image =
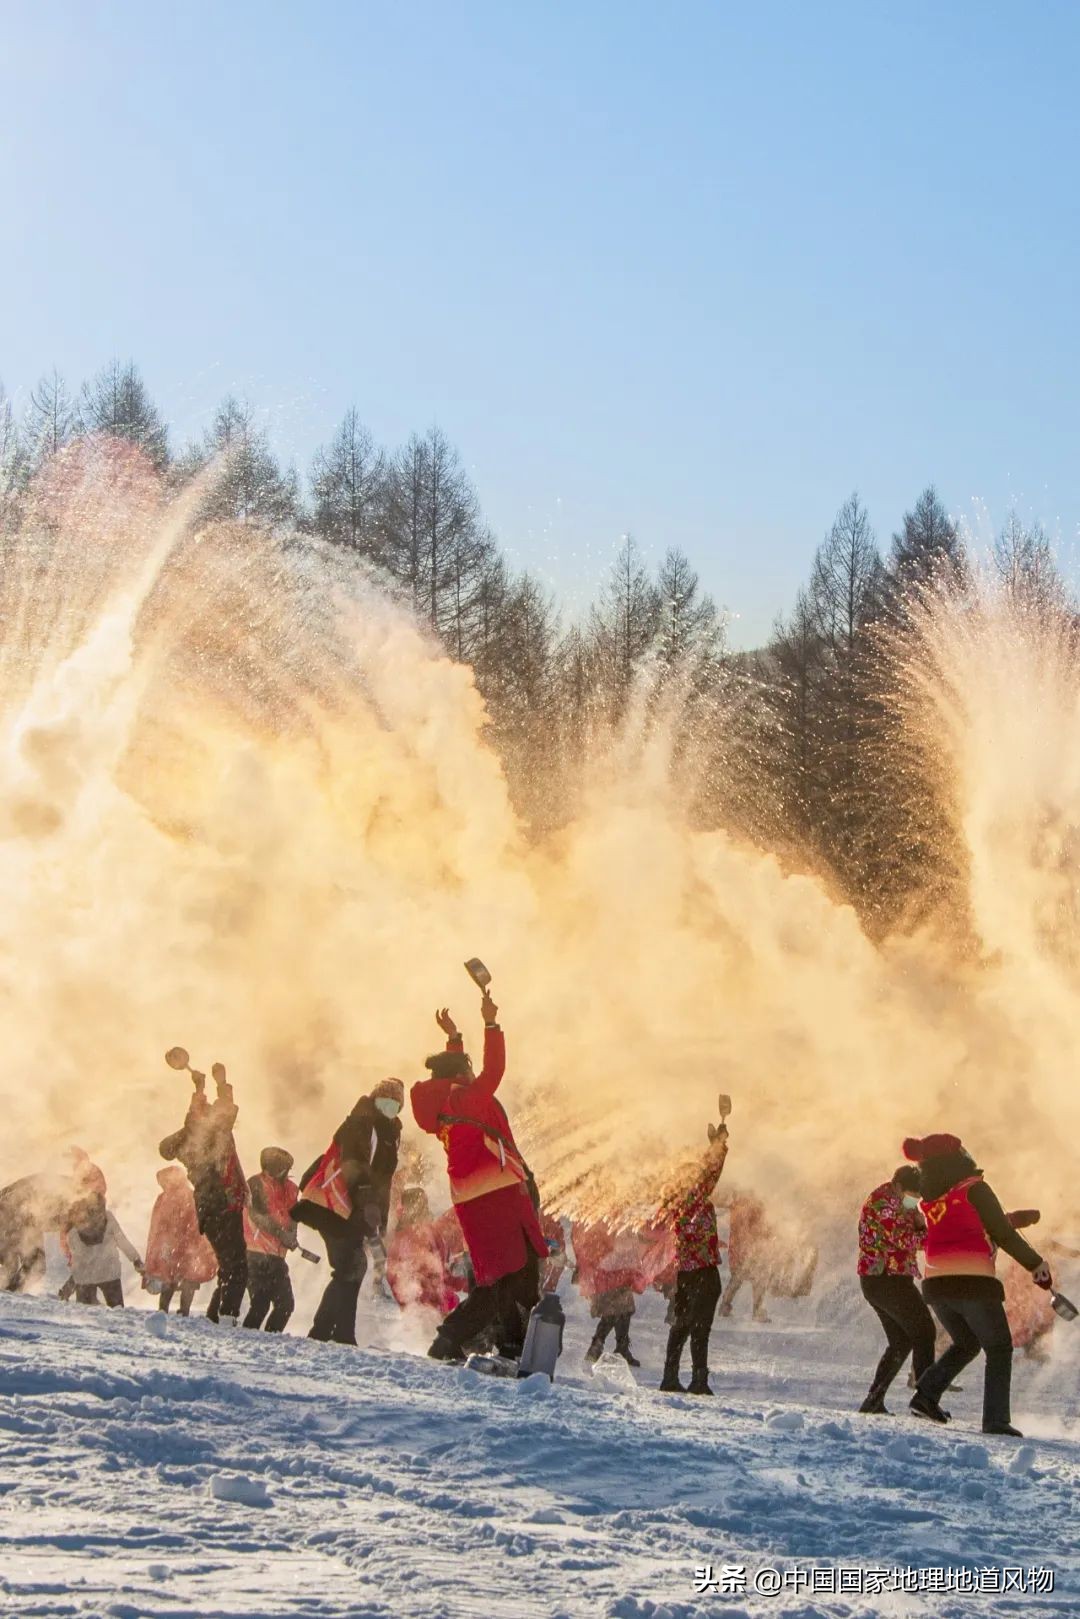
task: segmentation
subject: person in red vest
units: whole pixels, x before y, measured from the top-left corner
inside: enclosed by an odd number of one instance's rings
[[[858,1273],[862,1294],[877,1315],[888,1340],[867,1395],[859,1409],[862,1414],[886,1414],[885,1395],[910,1353],[916,1382],[934,1361],[935,1323],[917,1285],[919,1274],[918,1255],[923,1245],[925,1225],[918,1208],[919,1171],[911,1163],[898,1167],[889,1181],[873,1189],[861,1207],[858,1228]]]
[[[147,1239],[143,1286],[158,1295],[158,1308],[167,1313],[173,1298],[179,1289],[179,1314],[188,1316],[198,1288],[216,1275],[216,1259],[212,1248],[200,1231],[192,1189],[184,1172],[179,1166],[167,1165],[156,1176],[161,1191],[153,1206]]]
[[[951,1382],[982,1350],[986,1356],[982,1432],[1020,1437],[1010,1418],[1012,1339],[1004,1305],[1004,1289],[995,1272],[996,1250],[1000,1247],[1030,1273],[1035,1284],[1047,1290],[1053,1285],[1048,1265],[1018,1233],[958,1136],[938,1133],[922,1139],[908,1138],[903,1144],[904,1157],[919,1164],[921,1207],[926,1222],[923,1289],[925,1298],[951,1338],[949,1347],[920,1378],[909,1406],[914,1414],[941,1423],[950,1420],[939,1399]]]
[[[248,1281],[243,1215],[248,1198],[248,1188],[238,1156],[233,1133],[238,1111],[224,1065],[217,1063],[211,1068],[217,1091],[215,1102],[207,1100],[204,1073],[192,1071],[194,1092],[182,1129],[163,1139],[159,1148],[162,1158],[183,1163],[192,1186],[200,1231],[206,1236],[217,1258],[218,1280],[207,1311],[207,1319],[227,1325],[237,1324]]]
[[[493,1331],[500,1355],[519,1359],[529,1313],[539,1299],[539,1264],[549,1251],[538,1217],[535,1184],[514,1139],[506,1113],[495,1095],[505,1072],[505,1043],[496,1005],[485,988],[480,1006],[485,1025],[483,1067],[475,1075],[457,1027],[446,1008],[435,1015],[447,1039],[446,1050],[426,1059],[431,1078],[416,1083],[411,1090],[412,1111],[419,1128],[439,1138],[447,1154],[447,1169],[452,1199],[473,1266],[475,1285],[468,1297],[445,1318],[428,1352],[433,1359],[464,1359],[464,1345],[486,1331]]]
[[[290,1212],[300,1197],[296,1183],[289,1178],[294,1159],[285,1149],[268,1147],[260,1154],[260,1173],[248,1180],[250,1202],[244,1213],[244,1231],[247,1254],[250,1306],[243,1323],[244,1327],[259,1330],[265,1323],[266,1332],[282,1332],[293,1312],[295,1302],[285,1254],[298,1246],[296,1227]]]
[[[366,1273],[368,1245],[381,1257],[389,1210],[392,1183],[398,1160],[404,1087],[399,1079],[389,1078],[379,1082],[369,1095],[362,1095],[334,1135],[328,1150],[300,1177],[300,1198],[291,1211],[293,1220],[311,1227],[323,1236],[332,1272],[308,1335],[315,1340],[356,1345],[356,1313],[360,1287]]]
[[[670,1225],[674,1238],[677,1278],[663,1376],[659,1387],[661,1392],[709,1395],[708,1345],[721,1289],[719,1274],[720,1248],[713,1194],[728,1153],[728,1129],[723,1123],[715,1130],[710,1126],[710,1144],[703,1163],[687,1166],[662,1204],[657,1219]],[[682,1386],[679,1375],[682,1353],[689,1337],[692,1371],[689,1387]]]

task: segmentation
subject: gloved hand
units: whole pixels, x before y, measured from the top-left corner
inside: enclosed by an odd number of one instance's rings
[[[1045,1290],[1052,1290],[1052,1277],[1048,1264],[1042,1260],[1039,1265],[1031,1274],[1034,1283]]]
[[[708,1127],[708,1138],[710,1145],[721,1143],[726,1146],[728,1138],[728,1130],[725,1122],[715,1126],[710,1123]]]

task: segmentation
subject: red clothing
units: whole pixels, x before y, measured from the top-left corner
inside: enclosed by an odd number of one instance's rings
[[[477,1285],[486,1286],[524,1266],[530,1249],[543,1258],[548,1252],[536,1211],[526,1187],[527,1172],[505,1112],[495,1096],[505,1070],[505,1047],[502,1029],[491,1025],[485,1029],[483,1069],[473,1079],[429,1079],[413,1085],[410,1095],[415,1120],[422,1130],[438,1136],[446,1151],[451,1195],[472,1260]],[[461,1050],[460,1037],[449,1042],[448,1049]]]
[[[924,1228],[914,1209],[910,1209],[903,1203],[903,1194],[887,1181],[869,1194],[861,1209],[858,1230],[859,1253],[857,1271],[860,1276],[881,1275],[919,1276],[918,1255],[924,1241]]]
[[[445,1316],[458,1305],[460,1281],[451,1272],[451,1263],[463,1250],[463,1239],[453,1209],[437,1219],[397,1226],[387,1248],[386,1278],[396,1300],[401,1307],[417,1304],[431,1308]]]
[[[589,1227],[575,1225],[573,1229],[573,1246],[577,1261],[578,1281],[583,1296],[590,1301],[605,1293],[625,1289],[641,1295],[650,1281],[645,1266],[645,1243],[636,1232],[625,1230],[613,1234],[602,1220]]]
[[[410,1091],[414,1116],[421,1129],[438,1136],[447,1153],[447,1167],[453,1203],[460,1204],[492,1190],[525,1182],[526,1171],[506,1114],[495,1095],[505,1071],[505,1047],[503,1031],[496,1026],[485,1027],[483,1068],[473,1079],[432,1079],[418,1082]],[[448,1042],[447,1050],[461,1050],[460,1036]]]
[[[456,1211],[472,1263],[477,1286],[487,1286],[522,1268],[528,1260],[530,1249],[543,1259],[547,1254],[547,1248],[531,1199],[523,1186],[509,1185],[456,1205]]]
[[[262,1205],[256,1210],[278,1226],[295,1231],[290,1212],[300,1196],[298,1187],[291,1179],[274,1177],[264,1172],[249,1181],[251,1205],[245,1208],[243,1214],[245,1246],[252,1251],[283,1257],[289,1250],[286,1244],[256,1223],[251,1216],[256,1204]]]
[[[199,1230],[194,1198],[186,1176],[180,1168],[166,1167],[156,1177],[163,1190],[153,1206],[146,1246],[144,1271],[146,1276],[172,1286],[185,1282],[204,1283],[216,1274],[216,1259],[209,1243]]]
[[[727,1151],[711,1147],[703,1164],[688,1189],[674,1193],[666,1199],[659,1216],[670,1224],[674,1235],[676,1267],[680,1274],[720,1264],[720,1248],[716,1216],[712,1195],[721,1174]]]
[[[951,1275],[995,1275],[995,1249],[978,1213],[969,1201],[968,1192],[982,1178],[976,1175],[963,1180],[932,1202],[923,1201],[920,1205],[926,1219],[925,1248],[925,1274],[927,1279]]]

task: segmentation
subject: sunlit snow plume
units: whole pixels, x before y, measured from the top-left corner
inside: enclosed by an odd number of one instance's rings
[[[199,485],[177,499],[128,448],[80,444],[54,459],[3,547],[0,749],[0,849],[4,1120],[0,1181],[48,1165],[74,1140],[87,1147],[121,1193],[151,1197],[158,1139],[180,1123],[189,1088],[161,1059],[179,1041],[203,1067],[226,1060],[241,1108],[238,1136],[246,1166],[271,1139],[308,1163],[359,1093],[390,1073],[411,1084],[439,1039],[431,1012],[449,1001],[478,1055],[480,1018],[461,962],[478,953],[491,965],[510,1052],[504,1097],[549,1204],[585,1213],[647,1203],[672,1167],[702,1147],[718,1090],[733,1093],[731,1174],[814,1220],[843,1214],[894,1167],[902,1135],[949,1128],[962,1134],[1008,1202],[1055,1204],[1066,1219],[1079,1117],[1080,993],[1076,888],[1080,818],[1080,675],[1070,636],[984,587],[927,609],[907,699],[948,787],[967,867],[974,949],[948,950],[928,933],[875,946],[821,883],[718,831],[691,830],[671,774],[662,726],[644,727],[596,761],[573,822],[538,847],[517,823],[470,670],[454,663],[360,564],[305,537],[272,538],[247,525],[198,525]]]

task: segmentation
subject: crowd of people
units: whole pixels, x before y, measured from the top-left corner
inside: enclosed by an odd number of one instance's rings
[[[0,1285],[19,1292],[43,1274],[45,1233],[55,1232],[70,1273],[59,1294],[85,1304],[123,1305],[122,1257],[132,1263],[161,1310],[190,1314],[200,1288],[213,1284],[205,1315],[213,1322],[280,1334],[295,1311],[289,1256],[317,1264],[321,1257],[300,1242],[307,1229],[323,1240],[329,1274],[308,1333],[312,1339],[355,1345],[359,1293],[370,1267],[374,1292],[403,1309],[424,1308],[439,1317],[429,1356],[457,1363],[479,1350],[512,1364],[520,1358],[531,1310],[570,1270],[596,1324],[585,1358],[594,1363],[608,1350],[637,1368],[630,1336],[638,1298],[650,1288],[665,1295],[669,1327],[660,1392],[710,1396],[709,1345],[722,1290],[719,1209],[727,1211],[728,1282],[722,1315],[745,1283],[756,1322],[767,1322],[766,1296],[805,1297],[813,1280],[817,1252],[779,1238],[760,1199],[743,1190],[725,1197],[718,1190],[730,1147],[726,1122],[708,1126],[706,1150],[671,1178],[657,1208],[628,1210],[619,1220],[573,1221],[548,1214],[498,1095],[506,1064],[505,1038],[489,988],[482,989],[483,1060],[477,1073],[448,1008],[435,1014],[445,1040],[408,1096],[413,1120],[444,1148],[450,1206],[432,1213],[421,1151],[401,1144],[405,1085],[389,1077],[360,1097],[312,1164],[294,1180],[294,1156],[278,1145],[261,1150],[258,1174],[245,1178],[236,1144],[237,1103],[223,1064],[211,1068],[214,1094],[181,1047],[166,1053],[170,1067],[188,1070],[193,1087],[182,1125],[160,1141],[161,1168],[143,1256],[125,1233],[109,1203],[106,1177],[82,1149],[73,1149],[63,1175],[30,1175],[0,1191]],[[950,1420],[940,1401],[956,1376],[981,1352],[986,1355],[983,1431],[1011,1436],[1010,1383],[1014,1342],[1034,1352],[1054,1318],[1048,1307],[1032,1308],[1052,1288],[1048,1263],[1019,1233],[1039,1220],[1035,1209],[1006,1214],[958,1137],[938,1134],[903,1143],[907,1162],[865,1199],[858,1222],[858,1273],[861,1290],[887,1337],[861,1412],[886,1415],[885,1394],[911,1355],[913,1414],[938,1423]],[[998,1248],[1015,1262],[1005,1287],[995,1274]],[[691,1378],[681,1380],[688,1345]]]

